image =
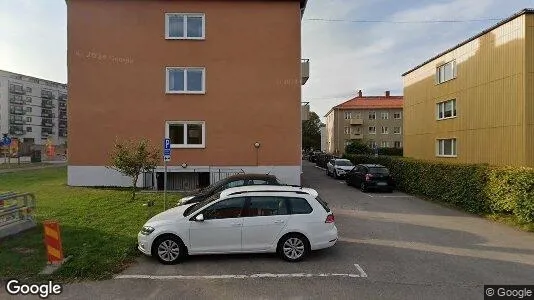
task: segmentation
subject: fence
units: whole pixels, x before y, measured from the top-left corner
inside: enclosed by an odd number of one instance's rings
[[[35,226],[31,213],[35,207],[35,198],[33,194],[29,193],[17,194],[13,192],[7,192],[9,193],[0,194],[0,237],[3,237],[17,233],[21,231]]]
[[[177,191],[189,191],[204,187],[233,175],[242,174],[247,173],[242,169],[236,169],[214,168],[209,167],[207,168],[199,168],[181,172],[173,171],[168,171],[167,176],[167,189]],[[149,189],[163,190],[164,172],[149,172],[143,174],[143,187]]]

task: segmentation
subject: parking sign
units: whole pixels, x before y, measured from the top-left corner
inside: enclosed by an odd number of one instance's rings
[[[166,138],[165,138],[163,142],[164,146],[164,160],[166,161],[170,161],[171,157],[171,143],[170,139]]]

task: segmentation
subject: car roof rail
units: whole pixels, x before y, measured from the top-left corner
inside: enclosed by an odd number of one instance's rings
[[[254,191],[242,191],[234,192],[227,195],[236,195],[250,193],[255,193],[260,192],[258,193],[265,192],[270,192],[287,193],[306,194],[310,194],[308,193],[303,191],[299,191],[281,190],[258,190]]]

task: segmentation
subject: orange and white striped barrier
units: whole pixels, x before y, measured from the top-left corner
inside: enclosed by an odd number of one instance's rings
[[[59,264],[63,262],[63,255],[62,244],[59,225],[57,221],[48,220],[43,222],[44,226],[44,231],[45,239],[44,239],[47,252],[48,263],[53,264]]]

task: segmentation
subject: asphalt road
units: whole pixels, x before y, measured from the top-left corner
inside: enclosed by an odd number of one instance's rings
[[[141,257],[138,262],[113,280],[68,285],[60,296],[49,299],[299,299],[483,299],[483,284],[534,284],[534,235],[483,219],[459,212],[397,192],[390,194],[373,193],[365,194],[337,180],[325,176],[325,172],[305,161],[304,167],[303,184],[318,190],[334,211],[341,241],[332,248],[314,253],[302,263],[287,263],[272,255],[192,256],[180,265],[164,266],[150,258]],[[0,288],[0,298],[4,300],[5,291]]]

